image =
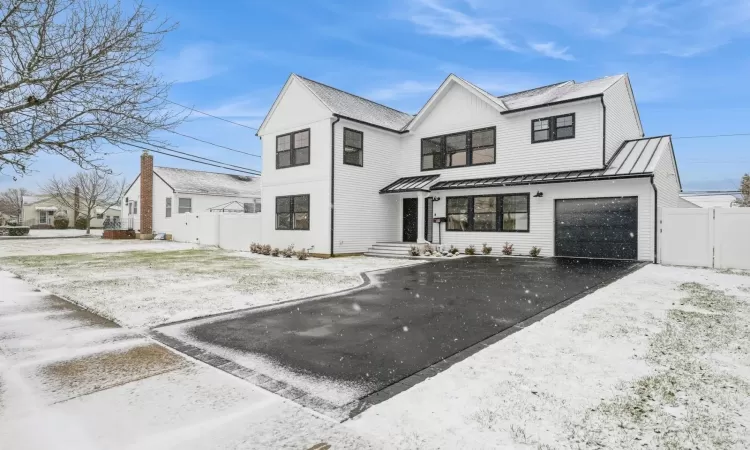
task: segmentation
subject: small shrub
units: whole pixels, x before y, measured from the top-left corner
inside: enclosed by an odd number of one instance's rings
[[[436,252],[436,250],[429,244],[427,244],[424,248],[424,252],[422,253],[426,256],[433,256]]]
[[[533,246],[530,251],[529,254],[531,257],[537,257],[540,255],[541,249],[540,247]]]
[[[271,254],[272,250],[271,246],[269,245],[263,245],[261,251],[262,254],[268,256]]]
[[[483,243],[482,248],[482,253],[483,255],[487,255],[491,254],[492,250],[492,247],[489,246],[485,243]]]
[[[449,250],[448,251],[449,253],[453,255],[457,255],[459,253],[459,249],[451,245]]]
[[[87,218],[84,216],[79,216],[75,221],[74,227],[79,230],[84,230],[87,228],[88,222]]]
[[[420,256],[421,254],[419,247],[415,245],[411,245],[413,246],[410,246],[409,253],[410,256]]]
[[[292,244],[282,251],[281,253],[284,258],[291,258],[295,255],[294,246],[293,244]]]
[[[476,250],[474,245],[470,245],[470,246],[466,248],[464,253],[467,255],[474,255],[476,254]]]
[[[307,260],[309,255],[307,251],[308,250],[303,249],[296,253],[298,260]]]
[[[513,244],[506,242],[503,247],[502,252],[505,255],[512,255],[513,251]]]
[[[0,226],[0,236],[24,236],[29,234],[30,227],[26,226],[9,226]]]
[[[250,249],[251,253],[255,253],[257,254],[261,253],[261,251],[262,245],[254,242],[250,244]]]
[[[279,248],[273,248],[273,250],[271,252],[271,256],[275,257],[279,257],[280,253],[280,252]]]
[[[67,229],[69,225],[69,219],[67,215],[63,213],[59,213],[54,216],[54,219],[53,224],[55,229]]]

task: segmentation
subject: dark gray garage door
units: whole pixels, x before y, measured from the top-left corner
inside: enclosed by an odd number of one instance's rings
[[[555,200],[555,256],[625,259],[637,259],[638,197],[615,197],[613,198],[576,199],[565,199]]]

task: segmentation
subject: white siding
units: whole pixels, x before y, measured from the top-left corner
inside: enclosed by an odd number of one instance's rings
[[[681,207],[683,206],[680,201],[680,187],[677,176],[677,171],[674,162],[673,151],[670,143],[662,154],[654,169],[654,184],[656,185],[658,193],[658,207],[668,208]]]
[[[172,189],[158,176],[154,176],[153,184],[152,215],[153,220],[152,227],[154,233],[173,233],[172,219],[166,217],[166,198],[172,198],[172,217],[177,214],[177,201]]]
[[[130,225],[131,220],[132,222],[132,227],[135,231],[140,229],[140,213],[141,209],[140,188],[140,175],[138,175],[123,197],[121,206],[122,210],[121,221],[122,225],[126,227]],[[130,210],[128,204],[134,201],[138,201],[138,214],[130,214]]]
[[[599,99],[586,100],[503,115],[461,86],[454,84],[449,88],[444,97],[424,119],[409,133],[403,136],[400,176],[413,176],[421,174],[440,174],[442,180],[539,173],[572,170],[602,168],[602,107]],[[491,126],[496,126],[497,147],[495,164],[421,172],[421,138]],[[575,112],[576,127],[574,139],[531,144],[531,121],[534,119]]]
[[[179,213],[179,198],[191,198],[191,213],[197,214],[206,213],[211,209],[231,202],[248,203],[254,202],[255,198],[261,197],[230,197],[203,195],[199,195],[183,193],[173,193],[171,189],[162,182],[157,183],[158,177],[156,177],[154,184],[154,200],[153,215],[154,219],[153,226],[154,233],[174,233],[174,222],[175,218]],[[172,198],[172,218],[166,218],[166,197]],[[232,205],[233,210],[240,207],[236,205]],[[161,184],[164,187],[156,187]]]
[[[363,253],[376,242],[401,240],[398,234],[400,220],[399,199],[392,195],[380,195],[379,190],[397,179],[394,161],[398,161],[400,149],[400,135],[341,119],[335,126],[335,209],[334,253]],[[363,132],[363,167],[343,164],[343,136],[345,127]]]
[[[503,244],[507,242],[514,244],[514,253],[527,254],[532,246],[540,247],[542,256],[554,256],[554,207],[556,199],[564,199],[631,196],[638,196],[638,259],[643,260],[653,260],[653,246],[654,218],[653,191],[648,178],[621,180],[546,184],[521,187],[510,187],[486,189],[462,189],[433,192],[432,195],[440,196],[440,201],[434,203],[434,217],[445,217],[446,197],[472,195],[514,193],[531,193],[529,209],[530,213],[530,232],[464,232],[446,231],[445,224],[441,224],[440,236],[443,245],[453,245],[462,251],[471,244],[479,251],[485,242],[493,248],[493,254],[500,254]],[[434,225],[433,231],[434,243],[438,242],[438,227]],[[538,191],[543,192],[543,197],[539,198],[532,197]]]
[[[604,100],[606,107],[606,161],[608,161],[621,145],[624,141],[643,137],[639,124],[639,119],[630,95],[630,90],[627,78],[623,77],[604,92]]]

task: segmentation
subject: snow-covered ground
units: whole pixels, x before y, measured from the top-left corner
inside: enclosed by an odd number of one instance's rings
[[[388,448],[556,449],[709,448],[735,449],[750,448],[750,276],[722,274],[707,270],[650,265],[497,343],[417,386],[368,410],[348,423],[350,428],[375,439],[384,438]]]
[[[128,327],[145,327],[202,316],[334,292],[361,285],[361,272],[420,263],[415,261],[360,257],[301,260],[269,257],[243,252],[232,252],[186,244],[162,241],[119,241],[80,239],[42,241],[45,245],[19,245],[14,242],[0,250],[0,267],[18,274],[33,283]],[[15,256],[2,258],[10,253]]]
[[[4,239],[8,240],[28,238],[60,238],[79,237],[86,236],[86,230],[70,229],[30,229],[28,236],[16,237],[8,237],[4,236],[0,237],[0,242]],[[103,229],[92,229],[90,232],[90,236],[101,237],[103,233]]]

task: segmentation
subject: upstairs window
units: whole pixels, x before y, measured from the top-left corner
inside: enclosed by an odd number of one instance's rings
[[[353,165],[363,167],[363,133],[359,131],[346,128],[344,128],[344,149],[343,160],[344,164]]]
[[[575,114],[562,115],[532,120],[532,143],[533,143],[575,138]]]
[[[433,137],[422,139],[421,146],[421,171],[449,168],[491,164],[495,163],[496,137],[496,128],[489,128],[469,131],[442,136]]]
[[[309,230],[310,224],[309,209],[310,195],[297,195],[295,196],[290,196],[276,197],[276,230]]]
[[[308,129],[282,135],[276,137],[276,169],[310,164],[310,130]]]

